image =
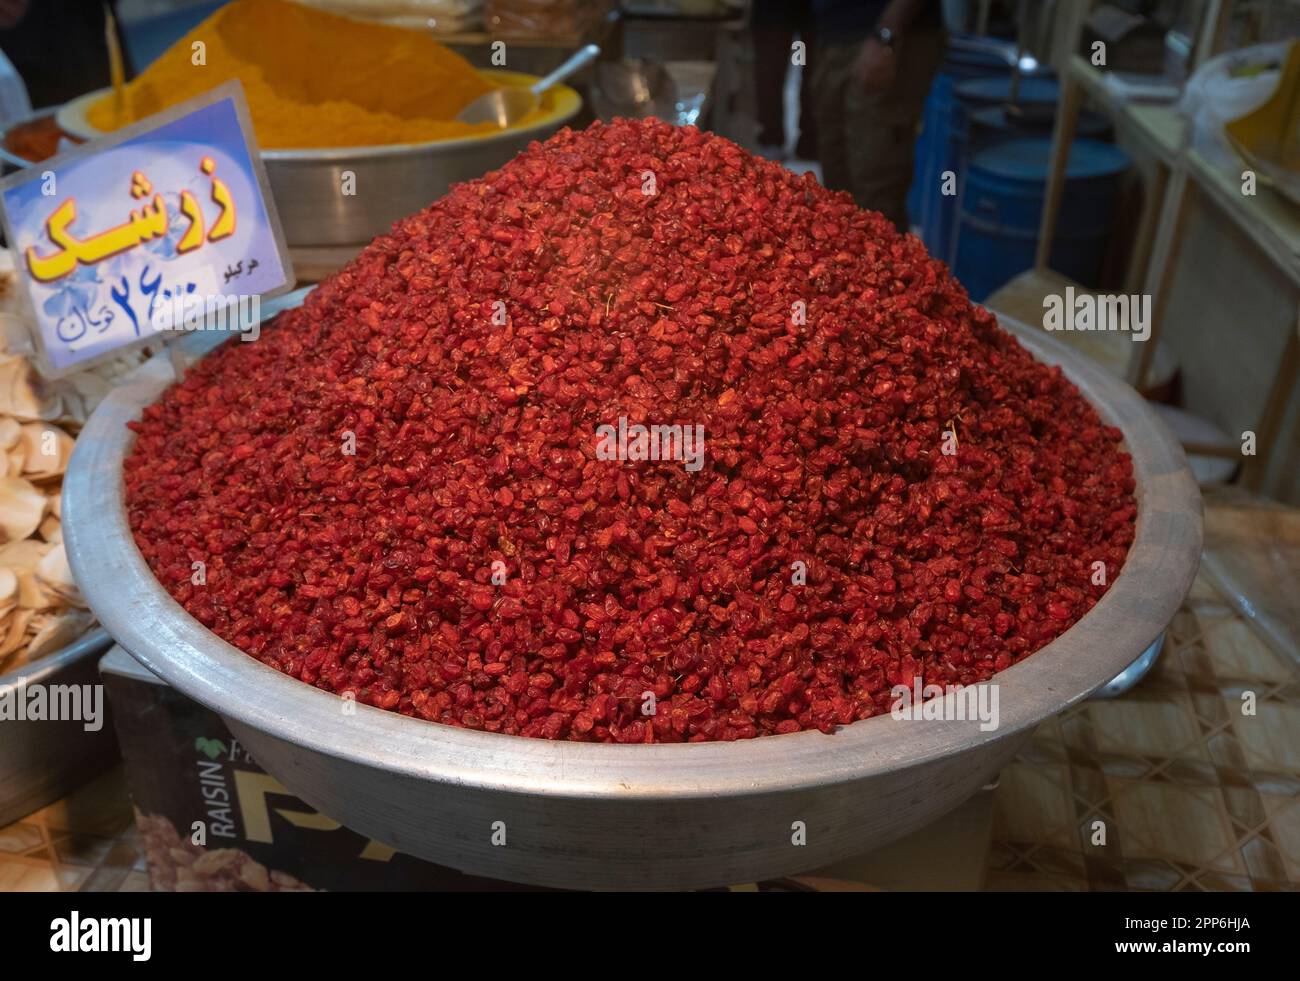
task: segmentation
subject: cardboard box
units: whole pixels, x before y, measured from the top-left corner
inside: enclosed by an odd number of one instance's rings
[[[230,733],[219,716],[164,683],[116,645],[100,660],[100,670],[113,713],[137,820],[144,841],[153,887],[163,891],[441,890],[470,891],[533,888],[468,875],[408,856],[346,828],[298,799],[261,768]]]

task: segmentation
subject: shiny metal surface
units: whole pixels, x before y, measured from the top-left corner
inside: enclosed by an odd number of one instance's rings
[[[579,110],[581,102],[576,95],[570,110],[540,124],[475,138],[397,147],[324,151],[263,151],[262,155],[288,245],[295,248],[362,244],[387,231],[395,221],[426,208],[457,183],[473,180],[504,165],[533,141],[548,138]],[[357,193],[342,194],[346,174]]]
[[[527,88],[515,87],[499,87],[474,100],[457,115],[458,122],[474,125],[490,122],[502,129],[515,125],[537,109],[541,95],[558,83],[570,77],[600,54],[600,48],[594,44],[587,44],[564,61],[554,70]]]
[[[504,165],[531,142],[548,138],[580,110],[582,99],[570,88],[559,86],[552,90],[553,110],[535,124],[498,133],[425,143],[359,147],[289,150],[263,149],[261,153],[288,246],[300,248],[363,245],[388,230],[394,221],[421,210],[446,193],[452,184],[474,179]],[[58,122],[65,131],[91,139],[100,134],[86,119],[86,111],[108,91],[102,90],[75,99],[58,111]],[[499,86],[527,86],[535,77],[502,71],[482,71],[487,81]]]
[[[282,675],[223,642],[184,612],[155,580],[135,547],[123,508],[122,461],[132,437],[126,426],[169,382],[168,362],[151,362],[138,380],[114,391],[92,416],[75,450],[64,484],[64,534],[72,567],[84,594],[114,638],[160,677],[221,714],[259,762],[295,794],[351,828],[414,855],[476,874],[523,882],[586,888],[678,888],[717,885],[799,872],[887,843],[937,818],[989,782],[1042,720],[1085,698],[1129,665],[1167,625],[1191,585],[1201,548],[1201,501],[1181,448],[1133,390],[1038,329],[1006,323],[1041,360],[1059,364],[1109,422],[1123,430],[1134,464],[1140,506],[1136,540],[1121,574],[1098,606],[1056,641],[996,677],[1000,694],[1000,728],[983,733],[976,722],[901,721],[885,716],[857,722],[829,736],[814,731],[731,743],[631,746],[545,741],[452,728],[350,703]],[[212,338],[195,334],[186,343],[211,346]],[[493,830],[505,832],[505,844],[493,844]],[[807,844],[793,843],[802,826]]]
[[[0,720],[0,828],[63,796],[112,765],[118,756],[116,737],[111,720],[105,711],[98,731],[86,731],[79,720]],[[0,694],[30,690],[33,685],[99,685],[98,660],[113,642],[106,631],[97,627],[60,651],[0,676]]]
[[[1093,698],[1114,698],[1126,693],[1139,683],[1153,668],[1158,659],[1163,647],[1165,636],[1163,631],[1135,661],[1094,693]]]
[[[470,124],[491,123],[502,129],[509,127],[535,110],[539,98],[529,89],[496,89],[475,100],[458,115],[458,121]]]

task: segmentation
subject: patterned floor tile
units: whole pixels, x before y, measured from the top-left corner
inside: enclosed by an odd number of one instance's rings
[[[39,825],[27,820],[23,820],[0,829],[0,852],[12,855],[21,855],[43,846],[46,840]]]
[[[1073,809],[1068,781],[1068,768],[1061,765],[1030,764],[1017,762],[1005,768],[995,798],[994,835],[1007,840],[1029,840],[1062,845],[1069,848],[1072,844]]]
[[[1267,795],[1260,795],[1263,807],[1267,814],[1267,823],[1287,868],[1287,880],[1300,884],[1300,799],[1293,797],[1278,797]]]
[[[1134,692],[1133,697],[1122,700],[1102,700],[1091,703],[1088,707],[1099,752],[1131,757],[1136,756],[1175,757],[1189,753],[1199,755],[1198,732],[1190,701],[1184,691],[1167,697],[1151,699]]]
[[[1036,873],[1024,873],[990,872],[987,889],[996,892],[1006,891],[1017,892],[1076,892],[1087,891],[1088,883],[1082,879],[1068,879]]]
[[[1232,727],[1240,742],[1248,768],[1287,773],[1300,773],[1300,706],[1261,701],[1254,716],[1239,714],[1232,720]]]
[[[1182,872],[1172,864],[1161,860],[1145,858],[1134,858],[1124,862],[1124,873],[1126,886],[1133,890],[1168,891],[1174,889],[1183,878]]]
[[[1252,627],[1200,576],[1190,597],[1169,627],[1162,655],[1147,680],[1118,699],[1087,701],[1040,728],[1029,747],[1005,773],[1011,777],[995,794],[997,822],[988,870],[991,889],[1062,888],[1062,882],[1095,890],[1293,890],[1300,880],[1300,676],[1253,633]],[[1065,846],[1057,826],[1063,763],[1074,806],[1073,846]],[[1021,809],[1032,804],[1045,809],[1028,816]]]
[[[1239,856],[1233,851],[1234,837],[1217,788],[1194,788],[1154,782],[1136,782],[1115,790],[1117,817],[1122,845],[1126,856],[1159,858],[1231,873],[1245,871]]]
[[[1221,622],[1206,636],[1206,646],[1216,674],[1221,679],[1239,679],[1280,684],[1291,681],[1293,676],[1289,666],[1282,662],[1255,634],[1248,624],[1236,616]]]

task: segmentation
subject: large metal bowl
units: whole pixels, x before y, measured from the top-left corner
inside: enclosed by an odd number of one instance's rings
[[[480,875],[528,883],[581,888],[676,888],[712,886],[794,873],[877,847],[920,827],[964,801],[995,775],[1043,720],[1088,696],[1134,661],[1169,622],[1193,581],[1201,545],[1201,499],[1181,448],[1133,390],[1040,331],[1006,323],[1042,361],[1059,364],[1108,422],[1122,429],[1134,465],[1139,503],[1136,539],[1121,574],[1095,608],[1056,641],[996,677],[1000,690],[1000,728],[983,733],[975,722],[898,721],[886,716],[860,721],[829,735],[814,731],[728,743],[632,746],[544,741],[432,724],[349,702],[285,676],[237,650],[194,621],[155,580],[134,544],[123,505],[122,462],[133,438],[126,426],[170,381],[169,362],[153,361],[138,381],[116,390],[94,413],[77,444],[64,484],[64,536],[81,591],[115,639],[160,677],[221,715],[259,763],[294,793],[343,824],[410,854]],[[505,844],[494,844],[494,831],[505,829]]]
[[[394,221],[416,212],[447,193],[452,184],[477,178],[504,165],[532,141],[546,139],[577,114],[583,101],[573,89],[560,85],[547,92],[543,106],[547,114],[530,125],[488,135],[412,144],[316,149],[263,149],[261,153],[287,244],[295,248],[359,246],[388,231]],[[103,134],[85,118],[89,107],[110,93],[105,89],[83,95],[60,108],[57,119],[64,131],[89,140]],[[494,69],[480,72],[493,86],[530,85],[537,77]],[[344,174],[351,173],[355,193],[343,194]]]

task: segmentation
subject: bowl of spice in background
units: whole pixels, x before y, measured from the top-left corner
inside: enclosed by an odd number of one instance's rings
[[[95,411],[64,482],[68,558],[91,606],[120,644],[175,687],[220,713],[265,769],[322,812],[404,852],[480,875],[549,886],[691,888],[790,874],[886,844],[952,809],[995,775],[1041,722],[1088,696],[1130,664],[1165,627],[1190,587],[1201,549],[1200,498],[1180,447],[1134,391],[1039,330],[994,320],[912,236],[899,236],[884,218],[715,136],[646,119],[563,132],[403,221],[247,344],[195,334],[182,343],[198,359],[178,384],[167,359],[153,362]],[[619,452],[610,457],[610,432],[658,422],[703,430],[700,454]],[[896,713],[898,694],[917,687],[926,711]]]
[[[89,93],[65,105],[57,116],[66,131],[88,140],[154,114],[236,78],[241,83],[288,245],[298,248],[360,247],[398,219],[427,205],[456,182],[473,179],[503,164],[532,141],[548,137],[581,109],[581,98],[569,87],[558,84],[542,95],[538,109],[509,129],[457,122],[459,110],[495,87],[532,85],[537,77],[503,70],[479,71],[454,52],[421,32],[354,20],[282,0],[234,0],[189,32],[126,86],[119,104],[110,89]]]
[[[62,143],[77,143],[82,141],[64,132],[55,118],[53,111],[36,115],[29,119],[11,126],[0,135],[0,158],[6,174],[45,160],[57,154]]]

